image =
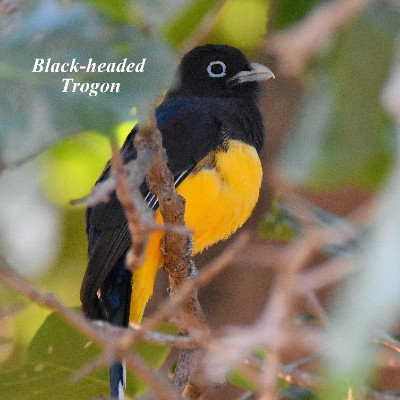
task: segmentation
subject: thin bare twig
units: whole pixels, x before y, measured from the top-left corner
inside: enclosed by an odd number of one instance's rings
[[[109,197],[115,189],[116,185],[116,181],[115,177],[112,173],[111,176],[105,180],[96,184],[93,188],[90,194],[82,198],[76,199],[70,201],[70,205],[74,206],[81,205],[93,206],[100,203],[109,201]]]
[[[142,340],[151,343],[159,345],[165,345],[180,348],[186,348],[190,349],[198,347],[198,343],[196,339],[190,336],[169,334],[157,331],[145,331],[142,325],[134,323],[131,323],[129,328],[124,328],[112,325],[103,321],[94,321],[97,327],[103,331],[105,335],[115,338],[119,343],[120,347],[130,348],[134,343]]]
[[[17,303],[9,306],[0,308],[0,320],[3,318],[8,317],[21,311],[25,308],[25,305],[22,303]]]
[[[74,310],[66,307],[52,294],[41,294],[25,279],[21,277],[6,267],[4,262],[0,258],[0,280],[10,288],[16,291],[37,304],[55,311],[60,315],[72,326],[102,346],[106,354],[112,354],[112,358],[122,359],[126,361],[127,366],[132,370],[148,385],[151,390],[155,392],[160,399],[177,400],[177,394],[163,378],[153,371],[137,356],[132,353],[118,347],[118,343],[102,333],[96,326]]]
[[[92,361],[84,365],[74,374],[70,380],[72,385],[78,382],[86,376],[93,372],[96,369],[104,365],[109,365],[113,362],[113,358],[108,355],[104,354],[102,354],[102,355],[96,358]]]
[[[320,386],[322,382],[322,379],[315,375],[301,370],[302,367],[314,363],[320,359],[314,355],[309,357],[301,359],[290,364],[283,365],[277,368],[277,376],[284,380],[290,384],[300,386],[306,389],[317,390]],[[253,358],[248,360],[247,359],[245,365],[253,368],[253,372],[262,368],[264,364],[268,364],[269,360],[263,361]],[[253,382],[259,382],[258,374],[250,373],[248,369],[242,368],[239,370],[246,373],[244,374]]]
[[[207,16],[205,16],[196,32],[181,46],[183,50],[182,55],[191,49],[202,44],[215,26],[218,20],[220,13],[220,11],[227,1],[228,0],[220,0],[216,6],[214,6]]]
[[[399,353],[400,353],[400,341],[396,340],[384,331],[380,331],[374,341],[376,343],[381,344]]]
[[[326,326],[328,322],[328,318],[326,313],[321,303],[314,291],[307,293],[305,296],[308,304],[311,309],[311,311],[318,319],[321,325],[325,327]]]
[[[265,47],[266,51],[278,55],[280,63],[280,70],[285,74],[298,76],[302,72],[307,61],[314,55],[322,51],[329,42],[335,32],[344,26],[362,10],[366,6],[373,0],[338,0],[334,2],[329,2],[318,6],[303,20],[286,31],[267,36],[269,37]]]
[[[277,268],[277,278],[268,303],[262,312],[256,323],[245,328],[238,328],[232,329],[231,334],[222,341],[217,340],[210,343],[207,361],[210,371],[208,375],[210,379],[224,375],[232,366],[236,365],[250,354],[253,349],[263,345],[268,351],[278,354],[289,340],[289,335],[291,331],[293,306],[291,307],[296,295],[297,277],[298,272],[305,266],[311,254],[323,244],[328,242],[329,235],[325,235],[325,231],[320,229],[312,229],[283,249],[280,259],[280,268]],[[271,386],[262,389],[270,396],[274,393]],[[277,376],[277,363],[274,364],[275,376]],[[271,369],[269,377],[272,377]]]
[[[294,384],[308,389],[315,390],[319,388],[321,383],[321,379],[314,375],[310,373],[300,370],[300,368],[306,365],[314,362],[318,360],[318,357],[312,356],[281,367],[278,373],[278,376],[283,379],[290,384]]]
[[[277,274],[276,283],[272,292],[270,300],[260,317],[256,328],[260,335],[264,331],[268,330],[269,341],[268,345],[269,361],[265,369],[261,395],[261,399],[278,399],[276,376],[277,377],[279,373],[279,353],[288,337],[288,329],[290,328],[293,310],[291,306],[295,298],[296,276],[299,270],[304,267],[309,257],[314,250],[318,248],[319,238],[317,233],[311,230],[300,238],[287,248],[282,258],[282,267]],[[266,336],[264,332],[263,336],[265,341]],[[272,362],[270,358],[272,353]]]
[[[343,280],[347,276],[354,272],[354,268],[350,260],[342,258],[335,258],[330,260],[329,260],[312,267],[300,273],[297,278],[298,285],[297,283],[296,290],[299,295],[307,295],[327,286],[332,285]]]
[[[149,235],[143,229],[144,221],[148,222],[154,218],[149,212],[142,196],[139,188],[154,157],[155,151],[151,144],[143,146],[136,145],[136,143],[144,143],[135,139],[135,146],[137,151],[136,168],[135,173],[130,175],[128,170],[124,169],[121,153],[117,147],[113,143],[112,148],[113,155],[111,161],[112,170],[116,179],[116,193],[123,207],[131,235],[132,244],[126,258],[127,262],[127,268],[133,271],[141,266],[144,260],[147,241]],[[146,135],[145,127],[139,131],[137,135]]]
[[[147,181],[150,191],[156,195],[159,201],[159,209],[165,224],[173,226],[184,226],[185,200],[176,193],[174,182],[174,177],[167,165],[168,160],[165,150],[162,146],[162,139],[161,134],[153,121],[151,128],[157,151],[152,164],[147,173]],[[187,280],[191,273],[194,273],[194,264],[190,257],[188,236],[169,231],[167,231],[163,239],[164,263],[163,268],[168,273],[170,296],[174,297]],[[181,394],[197,369],[198,349],[185,349],[181,351],[174,375],[174,385]],[[203,311],[198,300],[195,289],[191,294],[182,304],[181,318],[188,316],[189,320],[201,325],[206,325]],[[188,386],[188,390],[194,386]]]

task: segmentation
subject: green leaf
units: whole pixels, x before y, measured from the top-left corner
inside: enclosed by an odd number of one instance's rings
[[[157,31],[179,12],[182,8],[187,6],[190,2],[190,0],[132,0],[128,1],[124,0],[111,1],[105,0],[90,0],[91,4],[102,12],[106,16],[114,22],[119,24],[128,23],[137,24],[145,29],[149,28],[153,31]]]
[[[156,370],[160,368],[164,362],[171,350],[168,346],[152,344],[145,342],[139,342],[133,346],[134,352],[144,359],[151,368]],[[141,392],[146,389],[146,385],[140,380],[137,377],[133,376],[131,385],[135,388],[134,392],[128,387],[127,394],[132,393],[133,394]],[[169,334],[177,334],[178,332],[176,327],[168,323],[164,323],[159,326],[157,330],[164,333]],[[129,386],[129,379],[126,384]]]
[[[108,367],[99,368],[76,383],[71,383],[71,377],[84,365],[100,355],[100,349],[98,345],[90,341],[83,335],[67,324],[61,317],[54,313],[47,318],[34,337],[29,347],[26,363],[21,368],[0,372],[0,391],[2,395],[2,400],[37,399],[49,398],[53,400],[61,400],[65,399],[84,400],[107,395],[108,391]],[[139,343],[134,345],[134,351],[141,356],[152,369],[156,369],[160,367],[171,350],[166,346],[155,345],[146,343]],[[127,378],[127,395],[137,394],[145,390],[145,384],[128,371]],[[163,324],[159,330],[168,333],[176,333],[176,329],[168,324]]]
[[[253,392],[258,394],[258,390],[254,383],[244,375],[244,374],[237,370],[232,370],[229,375],[228,377],[228,381],[233,385]]]
[[[175,61],[170,49],[157,37],[145,34],[137,26],[113,24],[93,8],[81,2],[74,2],[66,5],[54,0],[48,0],[41,2],[36,2],[23,13],[20,24],[13,34],[2,38],[0,46],[0,89],[3,95],[0,99],[0,114],[2,119],[0,137],[1,156],[3,163],[18,162],[38,152],[65,134],[89,130],[94,130],[109,135],[113,134],[113,127],[120,122],[131,118],[131,106],[137,106],[138,118],[142,119],[146,116],[154,101],[170,83]],[[128,62],[141,63],[146,58],[142,72],[120,73],[83,72],[32,72],[36,58],[62,63],[67,62],[72,63],[73,58],[81,65],[87,65],[90,58],[96,63],[121,63],[126,57]],[[97,95],[89,96],[89,91],[82,93],[79,88],[73,93],[69,87],[68,92],[63,92],[66,83],[61,80],[71,78],[78,84],[119,84],[119,92],[101,93],[97,88]]]
[[[282,202],[277,198],[275,198],[271,205],[269,210],[262,220],[259,229],[259,235],[265,238],[286,242],[290,241],[296,237],[302,229],[299,223],[289,216],[285,209]]]
[[[394,157],[394,133],[390,122],[380,103],[381,89],[387,77],[393,53],[396,35],[400,30],[400,12],[386,2],[381,1],[371,5],[341,33],[331,53],[320,62],[311,76],[312,84],[305,97],[292,127],[292,136],[281,158],[281,167],[288,178],[297,184],[306,186],[313,189],[334,189],[349,185],[357,185],[370,190],[375,190],[381,186],[390,171]]]
[[[188,39],[195,31],[205,16],[212,12],[216,12],[221,2],[218,0],[193,0],[170,22],[166,24],[162,31],[163,36],[164,36],[169,44],[173,47],[178,47]]]
[[[124,0],[116,0],[112,1],[102,0],[89,0],[90,3],[99,10],[107,17],[113,22],[122,24],[125,23],[131,23],[136,21],[135,16],[131,8],[131,2]]]
[[[282,0],[275,2],[275,11],[273,21],[273,25],[274,29],[283,29],[297,22],[301,19],[305,17],[314,6],[321,2],[321,0],[299,0],[295,1],[289,0]]]
[[[255,393],[258,393],[258,389],[252,380],[245,376],[245,374],[240,371],[236,369],[232,369],[228,375],[228,380],[232,385],[237,386]],[[252,356],[256,359],[262,362],[266,360],[268,357],[267,351],[263,347],[259,347],[252,350]],[[253,368],[256,373],[260,373],[260,368],[254,367]]]
[[[43,189],[48,198],[55,204],[65,206],[73,199],[78,199],[88,194],[104,168],[106,162],[111,156],[111,148],[109,140],[105,137],[95,132],[83,132],[75,135],[71,135],[60,140],[54,145],[43,153],[40,159],[44,165],[51,165],[51,168],[44,168],[43,171],[42,183]],[[134,123],[130,125],[133,127]]]
[[[258,347],[258,348],[253,349],[252,356],[257,359],[261,361],[263,361],[267,360],[268,356],[268,355],[267,351],[263,348],[262,347]]]
[[[220,11],[215,25],[207,39],[210,43],[228,44],[238,48],[245,52],[251,58],[258,52],[266,34],[268,22],[270,0],[230,0],[224,4]]]

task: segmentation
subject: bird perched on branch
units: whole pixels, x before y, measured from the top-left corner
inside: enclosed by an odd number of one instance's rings
[[[248,219],[258,199],[262,176],[262,169],[259,157],[264,141],[264,129],[260,112],[257,104],[258,82],[275,76],[263,65],[249,62],[240,50],[224,45],[204,45],[196,48],[185,54],[179,66],[175,82],[156,111],[157,125],[161,132],[168,159],[168,165],[175,178],[174,182],[178,193],[186,199],[185,223],[193,232],[193,254],[199,253],[211,245],[230,236]],[[160,247],[163,234],[159,232],[152,233],[149,240],[143,265],[133,273],[125,268],[125,256],[132,242],[123,209],[114,192],[109,201],[89,208],[87,212],[87,231],[89,246],[89,262],[81,289],[81,299],[84,312],[89,318],[105,320],[117,326],[128,326],[129,321],[140,322],[146,305],[152,294],[156,273],[163,263],[163,255]],[[124,380],[123,368],[119,362],[111,367],[110,377],[111,397],[120,397],[123,393]],[[127,162],[137,157],[133,142],[137,128],[133,128],[121,150],[123,161]],[[156,222],[162,223],[157,200],[143,181],[141,191],[149,207],[155,210]],[[111,172],[107,166],[98,182],[105,180]]]

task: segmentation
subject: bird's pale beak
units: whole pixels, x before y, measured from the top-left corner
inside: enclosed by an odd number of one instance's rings
[[[258,81],[267,80],[271,78],[275,78],[274,73],[267,67],[261,64],[257,63],[251,63],[250,65],[251,69],[248,71],[242,71],[238,73],[229,79],[228,82],[231,85],[241,84],[241,83]]]

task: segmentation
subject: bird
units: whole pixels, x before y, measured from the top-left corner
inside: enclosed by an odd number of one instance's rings
[[[261,64],[249,62],[245,55],[237,48],[227,45],[207,44],[193,48],[183,56],[176,73],[175,79],[155,113],[157,125],[162,134],[162,141],[168,157],[168,166],[174,177],[174,184],[177,191],[186,201],[185,222],[187,227],[192,230],[192,255],[197,254],[215,243],[228,238],[249,219],[258,200],[262,177],[260,154],[264,144],[265,131],[258,103],[260,81],[275,77],[269,68]],[[88,239],[88,264],[82,283],[80,295],[83,312],[89,319],[104,320],[114,325],[126,327],[130,321],[141,322],[147,302],[151,298],[157,270],[163,265],[162,232],[151,232],[142,266],[133,272],[126,269],[126,255],[130,247],[131,239],[123,208],[114,191],[107,202],[88,207],[86,213],[86,231]],[[110,368],[110,393],[112,398],[122,398],[125,385],[125,372],[121,363],[115,362]],[[136,158],[136,152],[133,141],[139,129],[136,124],[128,135],[121,149],[122,160],[126,163]],[[149,208],[155,211],[155,223],[162,223],[158,200],[143,181],[140,190]],[[105,181],[111,174],[109,162],[96,184]]]

